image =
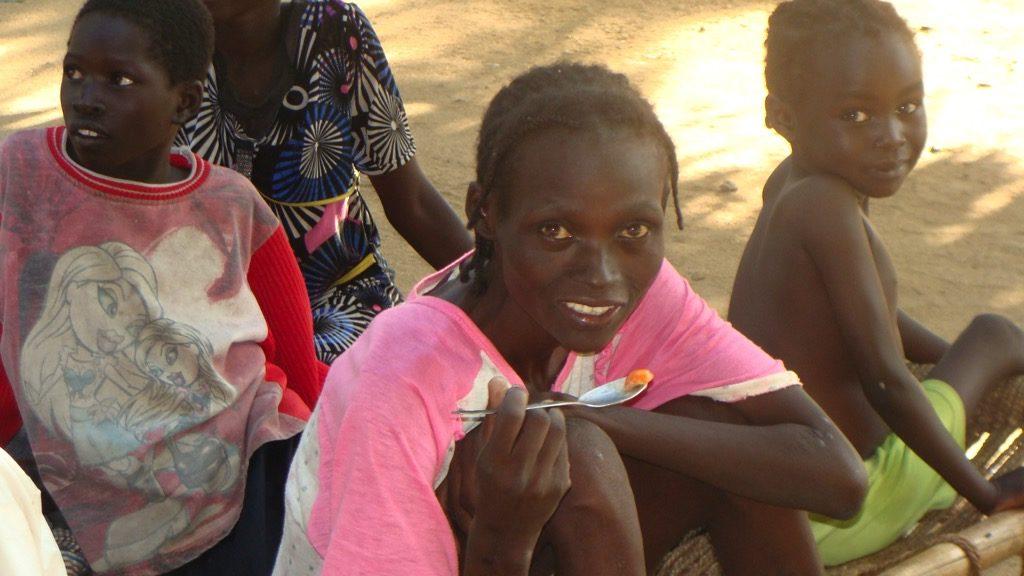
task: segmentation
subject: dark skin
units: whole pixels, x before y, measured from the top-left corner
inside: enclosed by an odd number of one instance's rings
[[[794,107],[771,95],[766,102],[769,124],[791,143],[793,154],[776,169],[764,189],[764,204],[741,261],[732,296],[729,319],[750,338],[801,375],[808,393],[823,407],[865,459],[870,456],[892,431],[980,510],[989,513],[1024,505],[1024,472],[1018,469],[989,482],[976,470],[936,416],[905,360],[937,364],[929,376],[949,383],[963,399],[967,414],[973,413],[986,389],[1024,370],[1024,334],[1007,320],[991,315],[979,316],[951,345],[898,308],[896,273],[885,246],[868,219],[868,200],[894,195],[920,155],[926,134],[920,59],[913,45],[892,34],[881,39],[853,38],[836,49],[819,55],[805,87],[805,101]]]
[[[127,20],[100,13],[91,13],[79,20],[71,32],[64,61],[64,74],[61,85],[61,104],[68,135],[68,152],[73,159],[86,168],[109,177],[154,184],[172,183],[188,177],[187,171],[173,166],[168,161],[171,146],[179,127],[194,116],[201,101],[202,85],[198,80],[172,83],[167,72],[151,53],[149,40],[144,30]]]
[[[495,505],[476,507],[471,518],[467,517],[462,562],[462,573],[468,576],[513,576],[527,573],[540,533],[570,486],[568,449],[566,442],[566,421],[560,410],[540,411],[526,411],[527,395],[522,389],[509,389],[508,382],[495,378],[489,385],[489,407],[498,409],[497,415],[486,419],[473,438],[475,461],[472,485],[465,491]],[[448,490],[452,479],[438,490]],[[451,493],[461,495],[461,490],[453,489]]]
[[[716,542],[730,553],[729,573],[763,573],[766,566],[781,573],[814,574],[821,569],[802,513],[774,508],[752,501],[842,515],[852,515],[864,494],[865,473],[856,455],[824,413],[799,388],[789,388],[725,406],[690,397],[672,401],[653,412],[621,407],[571,411],[569,449],[573,485],[539,540],[537,560],[550,551],[561,574],[644,574],[691,527],[713,525]],[[505,190],[489,196],[476,231],[495,242],[494,256],[487,269],[488,289],[480,296],[467,284],[450,281],[432,293],[462,307],[523,379],[533,396],[547,396],[570,351],[593,353],[605,347],[645,293],[661,266],[668,165],[655,142],[625,131],[569,132],[553,130],[539,133],[520,144],[511,161]],[[453,468],[471,476],[472,458],[458,445]],[[472,185],[467,206],[480,202],[480,188]],[[739,546],[757,532],[763,546]],[[477,497],[475,510],[492,503]],[[672,518],[664,516],[665,504],[671,504]]]
[[[216,52],[227,67],[227,80],[242,102],[257,104],[269,98],[279,98],[284,95],[268,94],[275,83],[275,73],[282,64],[280,46],[284,39],[286,22],[280,0],[204,0],[214,19],[216,34]],[[389,222],[427,262],[436,268],[442,267],[472,248],[472,240],[456,214],[433,185],[414,157],[393,172],[368,177],[380,199]]]

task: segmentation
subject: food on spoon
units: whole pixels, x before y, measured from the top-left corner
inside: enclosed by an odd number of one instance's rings
[[[638,369],[631,371],[627,376],[623,388],[626,393],[636,388],[645,386],[651,382],[654,376],[652,372],[646,369]]]

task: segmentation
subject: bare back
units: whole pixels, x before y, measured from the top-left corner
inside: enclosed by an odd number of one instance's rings
[[[868,402],[855,364],[844,339],[843,330],[829,295],[830,290],[807,246],[806,227],[826,227],[830,225],[817,205],[822,195],[853,194],[852,189],[830,182],[808,182],[821,179],[792,174],[789,159],[778,167],[767,182],[763,194],[763,206],[742,257],[733,287],[728,319],[741,331],[773,356],[783,359],[788,367],[800,375],[806,390],[831,417],[863,457],[869,456],[889,432],[889,428]],[[856,210],[863,224],[876,277],[888,308],[888,319],[896,341],[900,340],[897,329],[896,282],[895,271],[887,252],[855,198],[841,205],[843,210]]]

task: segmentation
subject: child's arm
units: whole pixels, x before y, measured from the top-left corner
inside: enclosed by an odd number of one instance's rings
[[[14,397],[13,389],[8,377],[5,367],[0,362],[0,447],[5,446],[21,427],[21,417],[16,403]],[[3,327],[0,323],[0,337],[2,337],[3,331]]]
[[[388,220],[421,256],[436,269],[440,269],[469,251],[473,245],[467,230],[454,211],[432,184],[413,157],[398,169],[388,173],[369,177],[380,199]]]
[[[6,369],[0,361],[0,447],[5,446],[22,426],[20,414],[14,398],[13,388],[8,378]],[[5,140],[0,145],[0,205],[2,205],[5,197],[5,178],[7,155],[10,140]],[[0,322],[0,339],[2,339],[3,326]],[[2,213],[0,213],[0,221],[2,221]]]
[[[858,511],[866,490],[866,472],[856,453],[840,431],[798,385],[729,404],[736,412],[735,422],[720,422],[677,415],[686,412],[685,404],[694,400],[683,398],[671,401],[654,412],[619,407],[583,411],[582,415],[602,428],[612,439],[623,454],[667,468],[730,492],[773,505],[807,510],[837,518],[848,518]]]
[[[947,353],[950,343],[932,332],[926,327],[915,320],[900,308],[898,315],[898,327],[906,359],[912,362],[924,364],[935,364]]]
[[[267,354],[267,361],[280,368],[286,376],[287,388],[296,393],[309,410],[315,407],[328,368],[316,358],[313,342],[313,330],[309,299],[302,276],[282,228],[278,226],[274,233],[252,255],[247,277],[251,289],[265,317],[269,331],[268,342],[264,344],[264,350]]]
[[[857,369],[864,393],[872,406],[886,423],[908,446],[981,511],[987,513],[994,509],[999,498],[998,490],[979,473],[939,420],[901,354],[893,316],[886,298],[862,214],[852,189],[833,180],[809,179],[804,189],[791,192],[802,196],[803,212],[786,222],[798,231],[803,245],[822,277],[848,354]],[[815,218],[806,218],[806,214],[815,214]]]

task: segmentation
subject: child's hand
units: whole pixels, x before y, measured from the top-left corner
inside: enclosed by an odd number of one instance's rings
[[[1007,510],[1024,507],[1024,468],[1018,468],[991,480],[992,484],[996,487],[998,493],[996,501],[991,511],[986,512],[992,514]]]
[[[506,381],[495,378],[489,384],[490,400],[487,407],[499,409],[496,414],[486,419],[483,425],[483,446],[478,456],[476,478],[477,502],[472,529],[499,536],[504,544],[524,552],[532,552],[540,533],[570,486],[565,418],[558,409],[526,411],[527,393],[520,388],[509,388]]]

